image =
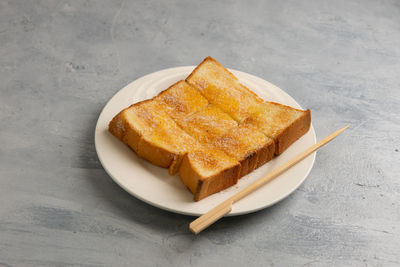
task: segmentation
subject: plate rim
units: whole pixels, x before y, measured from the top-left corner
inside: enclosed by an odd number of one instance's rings
[[[103,168],[110,178],[119,186],[132,196],[146,203],[147,204],[160,209],[178,214],[190,216],[200,216],[205,213],[199,212],[189,212],[161,205],[155,202],[149,200],[139,195],[122,183],[111,173],[105,165],[102,157],[100,152],[99,154],[98,134],[100,121],[111,101],[134,83],[140,80],[144,80],[150,76],[156,75],[163,72],[176,71],[186,72],[189,67],[192,71],[196,66],[181,66],[168,68],[149,73],[135,79],[124,86],[110,97],[103,107],[97,119],[94,134],[94,139],[96,154]],[[223,217],[237,216],[256,212],[272,206],[285,199],[300,187],[308,177],[315,163],[316,152],[314,152],[308,156],[312,158],[311,162],[305,175],[293,188],[280,196],[280,197],[269,203],[256,208],[250,209],[243,211],[232,211]],[[286,97],[297,104],[302,110],[303,108],[299,103],[285,91],[272,83],[259,77],[239,70],[228,68],[228,70],[235,74],[239,74],[239,76],[247,76],[259,80],[280,91]],[[316,143],[316,134],[312,122],[311,123],[309,131],[312,136],[313,142]],[[219,204],[220,203],[216,203],[215,206]],[[237,78],[241,81],[240,77]]]

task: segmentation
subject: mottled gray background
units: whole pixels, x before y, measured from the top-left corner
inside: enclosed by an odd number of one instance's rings
[[[400,124],[400,1],[390,1],[218,1],[0,1],[0,266],[218,266],[389,266],[400,266],[400,140]],[[319,138],[350,122],[353,127],[318,153],[314,167],[305,183],[288,198],[275,206],[250,215],[224,219],[196,237],[188,231],[188,224],[193,218],[163,211],[145,204],[126,193],[109,178],[98,161],[94,146],[94,130],[96,121],[103,106],[123,86],[141,76],[168,67],[197,64],[209,54],[227,66],[259,76],[279,86],[291,95],[303,106],[312,109],[313,124]]]

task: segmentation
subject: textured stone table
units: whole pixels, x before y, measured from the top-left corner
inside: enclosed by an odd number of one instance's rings
[[[389,266],[400,266],[400,258],[400,6],[398,1],[272,1],[261,4],[257,1],[111,1],[0,1],[0,245],[0,266],[222,266]],[[289,197],[275,206],[256,213],[222,220],[198,236],[191,235],[187,225],[193,218],[162,211],[131,197],[111,180],[98,161],[94,146],[94,127],[100,111],[110,97],[126,84],[145,74],[169,67],[196,64],[209,54],[227,66],[259,76],[275,84],[290,94],[303,106],[312,109],[313,124],[319,138],[349,123],[353,126],[333,143],[318,152],[315,164],[306,182]]]

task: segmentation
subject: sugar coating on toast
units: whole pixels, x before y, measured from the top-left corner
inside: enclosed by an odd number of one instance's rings
[[[228,130],[238,125],[236,121],[231,118],[230,116],[214,105],[210,104],[197,112],[177,122],[182,129],[201,143],[208,143],[212,142],[212,140],[221,135]]]
[[[247,118],[263,100],[254,93],[241,84],[239,82],[237,78],[225,68],[212,58],[208,57],[192,72],[186,80],[189,83],[199,90],[202,95],[211,103],[216,105],[226,112],[239,122],[240,122]]]
[[[259,109],[245,120],[243,124],[248,124],[258,128],[262,133],[275,140],[275,154],[278,155],[284,152],[289,146],[303,135],[309,130],[311,123],[311,117],[309,109],[304,111],[277,103],[271,102],[266,102],[261,105]]]
[[[192,137],[185,132],[160,108],[158,103],[153,101],[144,101],[133,105],[120,112],[110,123],[109,128],[110,132],[121,140],[135,151],[140,156],[159,166],[168,168],[175,160],[179,160],[186,153],[194,149],[198,148],[200,144]],[[170,174],[177,170],[171,171]]]
[[[286,128],[294,121],[299,118],[303,115],[304,111],[300,110],[287,106],[276,103],[270,102],[265,102],[260,106],[261,108],[246,119],[245,122],[253,125],[257,127],[261,131],[268,136],[272,138],[276,137],[282,130]]]
[[[241,177],[246,175],[255,169],[261,166],[273,158],[275,151],[275,144],[273,140],[262,133],[252,126],[243,124],[231,129],[219,137],[214,140],[212,144],[218,149],[224,152],[241,163],[241,172],[239,176]]]
[[[202,96],[198,91],[185,81],[179,81],[167,89],[157,95],[153,100],[159,102],[164,111],[173,119],[176,121],[180,120],[187,116],[188,116],[201,109],[208,104],[207,99]]]
[[[140,156],[159,166],[169,168],[170,175],[179,171],[181,179],[194,195],[195,201],[222,190],[236,183],[239,178],[249,173],[283,152],[295,141],[308,131],[311,123],[310,110],[305,111],[271,102],[265,102],[254,93],[240,83],[236,77],[212,58],[208,57],[183,81],[179,81],[160,93],[152,99],[137,103],[117,114],[109,124],[109,131],[130,147]]]
[[[239,162],[228,156],[221,151],[203,146],[202,148],[190,152],[185,155],[182,161],[179,172],[181,180],[194,195],[194,200],[197,201],[231,186],[237,183],[240,173],[241,166]]]
[[[260,149],[266,145],[273,143],[273,140],[249,125],[241,125],[231,129],[225,133],[214,140],[212,144],[219,149],[223,151],[230,156],[238,160],[244,159],[256,151]]]
[[[188,157],[190,162],[194,169],[203,179],[207,179],[207,177],[214,175],[225,169],[238,164],[236,160],[219,150],[212,148],[203,147],[202,149],[195,150],[188,153]]]
[[[135,124],[138,125],[142,124],[141,130],[143,135],[152,141],[158,144],[162,144],[164,148],[169,148],[173,151],[180,152],[184,152],[189,149],[197,146],[197,142],[177,125],[168,115],[158,108],[157,102],[147,102],[132,108],[129,111]]]

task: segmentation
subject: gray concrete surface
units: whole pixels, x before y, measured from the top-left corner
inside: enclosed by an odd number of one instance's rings
[[[0,1],[0,229],[0,266],[400,266],[400,123],[400,1],[178,1]],[[186,227],[193,218],[163,211],[143,203],[127,194],[108,177],[97,158],[93,139],[96,120],[107,100],[127,83],[145,74],[168,67],[197,64],[209,54],[227,66],[259,76],[279,86],[291,95],[303,106],[312,109],[313,123],[319,138],[350,122],[352,128],[318,153],[314,167],[305,183],[285,201],[254,214],[221,220],[199,236],[192,235]]]

